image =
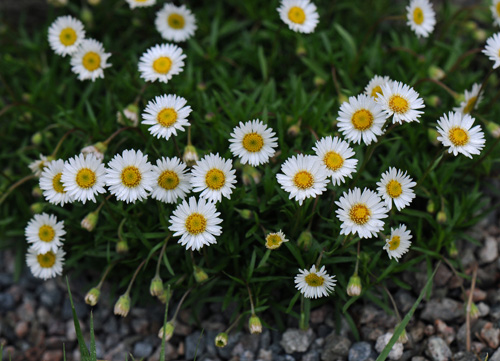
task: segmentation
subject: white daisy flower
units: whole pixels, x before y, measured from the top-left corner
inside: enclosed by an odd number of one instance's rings
[[[472,110],[476,109],[478,105],[482,100],[484,94],[479,94],[481,88],[481,84],[475,83],[472,87],[471,91],[465,90],[464,99],[461,103],[459,107],[455,107],[453,110],[457,112],[461,112],[463,114],[470,114]]]
[[[52,157],[48,157],[41,154],[40,155],[40,159],[36,160],[29,164],[29,168],[36,177],[40,177],[42,173],[42,172],[47,165],[50,160],[48,159]]]
[[[499,68],[500,64],[500,33],[496,33],[489,38],[487,40],[485,50],[484,48],[482,52],[489,57],[489,59],[495,62],[493,66],[493,69]]]
[[[216,243],[215,236],[219,236],[222,232],[222,227],[218,225],[223,221],[219,217],[220,213],[216,211],[215,204],[202,198],[197,202],[195,197],[190,197],[188,201],[184,200],[174,211],[170,219],[171,226],[168,229],[174,232],[173,236],[181,236],[179,241],[186,249],[199,250],[204,246]]]
[[[411,0],[410,4],[406,7],[407,13],[407,23],[416,34],[419,37],[423,37],[425,38],[429,36],[429,34],[433,32],[436,21],[435,16],[435,12],[432,7],[432,4],[427,0]]]
[[[335,276],[329,276],[326,271],[323,265],[320,270],[317,270],[315,265],[313,265],[310,270],[305,269],[303,270],[299,269],[299,274],[295,276],[295,280],[296,288],[307,298],[314,298],[327,297],[333,290],[336,284]]]
[[[111,55],[111,53],[106,53],[101,43],[93,39],[84,39],[76,51],[72,56],[71,61],[72,71],[78,75],[78,79],[82,81],[91,79],[90,80],[94,81],[99,78],[104,78],[104,73],[103,69],[107,68],[112,65],[106,62]]]
[[[136,200],[141,201],[148,198],[148,192],[152,191],[154,184],[156,180],[155,175],[152,171],[152,166],[148,161],[148,156],[143,154],[140,150],[124,150],[121,155],[117,153],[114,157],[107,165],[105,180],[110,192],[115,195],[118,200],[135,203]]]
[[[500,0],[493,0],[492,3],[491,8],[490,8],[492,12],[494,20],[494,23],[499,26],[500,26]]]
[[[40,187],[43,191],[43,195],[48,202],[61,206],[72,201],[69,193],[65,190],[64,186],[61,181],[62,173],[64,169],[65,162],[60,159],[49,162],[42,172],[39,183]]]
[[[241,158],[241,163],[256,166],[267,163],[271,157],[275,154],[274,148],[277,147],[277,139],[273,130],[264,125],[262,121],[256,119],[245,123],[241,122],[235,127],[230,135],[232,138],[228,140],[231,143],[229,147],[233,155]]]
[[[365,94],[372,97],[372,98],[377,99],[379,94],[382,93],[382,86],[387,83],[392,82],[392,80],[387,76],[383,76],[375,75],[370,81],[365,88]]]
[[[130,7],[132,9],[140,7],[150,7],[156,4],[156,0],[126,0]]]
[[[211,200],[215,203],[221,201],[222,197],[223,196],[229,199],[232,192],[232,188],[235,188],[234,184],[236,181],[235,171],[232,167],[232,160],[221,158],[218,153],[216,154],[208,154],[193,166],[191,173],[191,183],[195,192],[201,192],[200,197]]]
[[[61,246],[64,239],[63,237],[66,233],[64,229],[64,221],[57,222],[57,217],[51,214],[44,213],[40,214],[36,214],[29,222],[25,229],[25,233],[28,243],[32,244],[31,246],[36,252],[43,253],[50,251],[56,252],[59,247]]]
[[[379,196],[374,192],[366,188],[362,191],[356,187],[343,194],[341,198],[334,203],[340,208],[336,210],[337,218],[342,222],[340,234],[347,235],[351,233],[357,233],[360,238],[373,238],[377,233],[383,229],[385,223],[381,219],[387,217],[387,210]]]
[[[150,133],[158,138],[162,137],[168,140],[172,134],[177,136],[177,130],[184,131],[184,127],[191,125],[187,119],[192,110],[190,106],[186,106],[187,100],[176,95],[169,94],[155,97],[154,100],[149,101],[145,110],[142,116],[143,119],[142,124],[150,125],[149,130]]]
[[[166,83],[171,79],[173,75],[177,75],[183,71],[184,61],[183,61],[186,57],[181,48],[172,44],[158,44],[148,49],[141,57],[139,61],[138,67],[141,74],[140,77],[147,81],[151,81],[152,82],[157,80]]]
[[[187,165],[176,157],[171,158],[161,158],[156,161],[156,166],[151,167],[156,181],[153,185],[152,198],[167,203],[176,203],[178,198],[184,199],[187,193],[189,193],[191,189],[190,176],[186,172]]]
[[[104,184],[105,186],[105,178],[104,180],[105,168],[101,161],[92,154],[86,155],[81,154],[72,158],[71,158],[66,162],[62,173],[61,180],[67,193],[68,193],[72,200],[82,201],[84,205],[88,199],[96,202],[95,194],[105,193]]]
[[[375,101],[373,97],[363,94],[361,94],[356,97],[350,97],[348,101],[341,104],[338,119],[338,127],[347,139],[354,143],[360,144],[362,140],[367,146],[376,140],[378,136],[383,134],[382,128],[387,117],[380,106]]]
[[[167,2],[162,9],[157,12],[155,23],[156,28],[163,38],[169,41],[180,42],[184,41],[193,36],[197,28],[195,16],[191,12],[185,5],[177,6]]]
[[[265,244],[266,248],[273,250],[279,248],[282,244],[283,242],[287,242],[289,241],[281,230],[280,230],[276,233],[269,233],[266,237],[266,242]]]
[[[55,277],[62,274],[62,270],[64,261],[65,252],[60,248],[53,251],[41,252],[36,251],[32,245],[28,250],[26,256],[26,262],[34,276],[46,280]]]
[[[440,135],[437,140],[441,141],[444,146],[450,147],[448,151],[449,153],[453,153],[455,156],[461,153],[470,158],[475,154],[479,154],[485,143],[484,135],[480,125],[472,126],[475,120],[468,114],[462,114],[458,112],[449,112],[448,115],[444,114],[438,121],[438,125],[437,130]]]
[[[334,186],[345,182],[345,177],[352,178],[352,173],[356,171],[356,166],[359,160],[352,158],[355,154],[352,148],[350,148],[348,143],[337,137],[328,136],[323,138],[316,142],[315,146],[313,149],[320,160],[327,170],[327,174],[332,180]]]
[[[280,184],[282,189],[290,193],[289,199],[295,198],[301,206],[305,198],[318,196],[325,191],[328,181],[328,175],[327,170],[322,164],[318,157],[308,155],[298,154],[287,159],[281,166],[281,171],[285,174],[277,174],[277,180]]]
[[[382,109],[386,112],[387,117],[393,116],[393,124],[398,123],[402,124],[403,121],[410,122],[415,121],[419,122],[419,116],[424,112],[417,110],[425,107],[424,103],[415,90],[409,86],[401,82],[393,81],[382,86],[382,94],[377,98],[377,102],[381,105]]]
[[[404,172],[393,167],[390,167],[389,170],[382,174],[381,181],[377,183],[378,188],[377,189],[378,193],[385,201],[387,209],[391,210],[393,200],[396,207],[399,211],[409,205],[415,196],[415,194],[412,188],[416,186],[416,183]]]
[[[396,229],[391,228],[391,235],[389,239],[386,239],[386,243],[383,248],[388,253],[389,259],[394,258],[397,262],[405,252],[406,253],[411,245],[411,240],[412,236],[409,230],[406,230],[406,225],[402,224]]]
[[[319,17],[316,6],[308,0],[281,0],[280,6],[277,10],[282,21],[293,31],[303,33],[312,33],[316,27],[319,21]]]
[[[52,23],[48,30],[48,38],[49,44],[56,54],[63,56],[74,53],[85,37],[85,32],[83,23],[79,20],[70,16],[60,16]]]

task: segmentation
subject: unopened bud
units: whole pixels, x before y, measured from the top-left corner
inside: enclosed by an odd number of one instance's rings
[[[455,243],[453,242],[452,242],[449,247],[448,251],[450,258],[455,259],[458,257],[458,250]]]
[[[431,199],[430,198],[427,204],[427,212],[432,214],[433,213],[435,212],[436,208],[434,201]]]
[[[243,168],[242,176],[242,180],[245,185],[247,186],[251,185],[252,179],[255,184],[259,184],[261,180],[261,174],[257,169],[252,166],[246,164]]]
[[[250,333],[253,334],[258,334],[262,333],[262,325],[260,320],[259,317],[254,314],[250,317],[249,321],[249,325]]]
[[[35,198],[41,198],[43,194],[43,192],[39,186],[37,185],[33,187],[32,192],[32,196]]]
[[[96,286],[89,291],[88,292],[85,297],[85,302],[91,306],[95,306],[97,303],[100,295],[100,291]]]
[[[338,98],[339,104],[344,104],[342,103],[348,102],[348,97],[343,94],[340,94]]]
[[[86,24],[87,26],[91,27],[93,23],[93,15],[89,8],[85,7],[84,7],[81,12],[81,18],[82,22]]]
[[[428,138],[431,143],[435,146],[438,146],[440,143],[438,139],[439,134],[435,128],[428,128],[427,131]]]
[[[129,249],[128,244],[126,240],[119,240],[116,245],[116,251],[117,253],[122,254],[128,253]]]
[[[243,219],[248,220],[250,220],[254,218],[253,212],[252,211],[248,209],[244,209],[242,210],[236,209],[237,211]]]
[[[104,155],[106,151],[108,146],[103,142],[97,142],[97,143],[87,146],[81,149],[81,153],[85,155],[92,154],[97,158],[97,159],[102,160],[104,159]]]
[[[474,320],[478,318],[479,316],[479,310],[477,306],[473,301],[470,306],[470,309],[468,309],[468,312],[471,319]],[[466,311],[467,309],[468,308],[466,304]]]
[[[95,228],[98,221],[99,215],[99,211],[97,210],[87,214],[82,220],[81,223],[81,227],[85,229],[90,232],[92,232]]]
[[[194,265],[194,270],[193,272],[195,279],[198,283],[202,283],[206,281],[209,278],[207,274],[201,267],[195,266]]]
[[[496,123],[491,121],[487,121],[486,126],[487,131],[495,138],[499,138],[500,136],[500,126]]]
[[[41,132],[36,132],[31,138],[31,142],[35,145],[39,145],[41,144],[43,140],[43,136]]]
[[[164,304],[168,301],[170,297],[170,293],[168,289],[164,289],[163,293],[157,297],[160,302]]]
[[[90,5],[95,6],[99,5],[101,2],[101,0],[87,0]]]
[[[42,212],[45,206],[45,203],[41,202],[34,202],[30,207],[30,211],[34,214],[38,214]]]
[[[47,3],[53,6],[58,7],[62,7],[67,5],[68,1],[69,0],[47,0]]]
[[[305,47],[300,45],[296,49],[296,55],[299,56],[305,56],[307,53],[307,49],[306,51]]]
[[[438,223],[442,224],[446,223],[447,219],[446,213],[442,210],[437,213],[436,219]]]
[[[175,327],[175,325],[173,321],[170,321],[166,323],[165,328],[165,330],[163,326],[159,331],[158,336],[161,340],[162,339],[164,338],[166,342],[172,338]]]
[[[215,338],[215,346],[222,348],[226,346],[228,342],[228,337],[227,333],[223,332],[220,332]]]
[[[319,76],[315,76],[314,79],[314,85],[317,87],[321,87],[326,84],[326,80],[323,78]]]
[[[426,98],[426,104],[428,104],[433,107],[437,108],[437,107],[441,106],[441,99],[440,97],[436,95],[433,95]]]
[[[348,283],[347,290],[347,294],[352,297],[360,295],[362,290],[361,280],[359,276],[356,274],[352,276],[351,276]]]
[[[191,145],[187,145],[184,150],[183,159],[183,160],[187,165],[191,167],[197,163],[199,159],[197,151],[195,147]]]
[[[299,236],[297,242],[298,245],[302,250],[307,251],[311,248],[313,240],[313,236],[311,232],[308,230],[304,230]]]
[[[435,65],[431,65],[428,71],[429,77],[435,80],[439,80],[444,78],[446,74],[445,73],[441,68]]]
[[[287,132],[288,136],[293,137],[293,138],[298,136],[300,133],[300,124],[295,124],[291,126],[287,129]]]
[[[197,84],[197,90],[201,91],[205,91],[207,87],[205,83],[203,82],[201,82]]]
[[[481,43],[485,41],[487,37],[488,36],[486,31],[483,29],[478,29],[473,32],[473,38],[477,41]]]
[[[117,302],[115,304],[114,309],[114,313],[115,315],[119,315],[123,317],[127,316],[130,309],[130,297],[128,293],[124,293],[126,294],[121,295]]]
[[[208,112],[210,113],[206,113],[205,116],[205,120],[210,121],[211,121],[215,118],[215,114],[212,112]]]
[[[472,21],[466,21],[463,25],[466,30],[471,31],[476,30],[478,27],[476,22]]]
[[[121,112],[117,112],[117,121],[119,124],[126,125],[133,125],[131,126],[136,127],[138,126],[139,118],[139,110],[138,106],[132,103],[127,106],[123,111],[124,119]]]
[[[164,292],[163,282],[161,278],[157,275],[151,280],[150,289],[150,293],[153,297],[157,297],[161,296]]]

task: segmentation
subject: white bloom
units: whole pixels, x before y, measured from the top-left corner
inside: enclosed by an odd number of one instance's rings
[[[172,44],[158,44],[148,49],[141,57],[139,61],[138,67],[141,74],[140,77],[147,81],[151,81],[152,82],[157,80],[166,83],[171,79],[173,75],[177,75],[183,71],[184,61],[183,61],[186,57],[180,47]]]
[[[462,114],[458,112],[449,112],[448,115],[444,114],[438,121],[437,131],[441,135],[436,139],[442,142],[444,146],[450,147],[448,151],[449,153],[453,153],[456,157],[460,152],[471,159],[473,154],[479,154],[485,143],[484,134],[481,129],[481,125],[472,126],[475,119],[468,114]]]
[[[63,160],[60,159],[49,162],[42,172],[39,183],[40,187],[43,191],[43,195],[47,201],[53,204],[60,205],[62,206],[66,203],[71,202],[71,197],[65,189],[61,181],[62,173],[65,165]]]
[[[312,33],[316,27],[319,21],[319,17],[316,6],[308,0],[281,0],[280,6],[277,10],[282,21],[289,26],[290,29],[296,32],[307,33]]]
[[[195,197],[190,197],[189,202],[185,200],[174,210],[173,214],[170,218],[171,225],[168,229],[174,232],[173,236],[181,236],[179,242],[188,249],[199,250],[205,245],[216,244],[215,236],[219,236],[222,232],[222,227],[218,225],[223,221],[218,217],[220,213],[216,211],[215,204],[202,198],[197,202]]]
[[[377,190],[380,196],[384,199],[388,210],[392,209],[392,202],[394,201],[395,206],[399,211],[409,205],[415,196],[412,188],[416,186],[416,183],[404,172],[393,167],[390,167],[389,170],[382,174],[381,181],[377,183]]]
[[[135,203],[136,200],[142,201],[148,197],[148,192],[151,192],[155,181],[155,176],[152,170],[152,166],[148,161],[148,157],[139,150],[123,150],[122,155],[116,154],[114,157],[107,165],[105,180],[110,192],[115,195],[118,200]]]
[[[191,173],[192,176],[191,183],[195,192],[201,192],[200,197],[216,202],[220,202],[223,196],[229,199],[232,192],[232,188],[235,188],[234,183],[236,183],[235,171],[232,167],[232,160],[221,158],[218,153],[216,154],[208,154],[193,166]]]
[[[143,120],[142,124],[150,125],[149,130],[150,133],[158,138],[162,137],[168,140],[172,134],[177,136],[177,130],[184,131],[184,127],[191,125],[187,119],[192,110],[190,106],[186,106],[187,100],[176,95],[169,94],[155,97],[155,99],[148,102],[147,106],[142,115]]]
[[[43,170],[47,165],[49,160],[49,158],[48,157],[41,154],[40,155],[40,159],[36,160],[29,164],[29,168],[33,173],[36,177],[40,177]]]
[[[337,137],[328,136],[323,138],[316,142],[315,146],[313,149],[324,166],[326,167],[328,176],[332,178],[333,185],[339,185],[345,182],[345,177],[352,178],[352,173],[356,171],[356,166],[359,160],[352,158],[355,154],[352,148],[350,148],[348,143]]]
[[[340,234],[344,234],[357,233],[360,238],[373,238],[377,233],[383,229],[385,223],[381,219],[387,217],[387,210],[379,196],[374,192],[366,188],[362,191],[356,187],[355,188],[343,193],[342,197],[334,203],[339,207],[336,211],[338,219],[342,222]]]
[[[177,6],[167,2],[162,9],[157,12],[155,23],[156,28],[163,38],[169,41],[180,42],[184,41],[193,36],[197,28],[195,16],[191,12],[185,5]]]
[[[32,245],[28,250],[26,257],[26,262],[30,269],[32,273],[35,277],[40,278],[46,280],[62,274],[62,270],[64,261],[65,252],[60,248],[53,251],[48,251],[44,253],[41,253],[35,250]]]
[[[410,240],[412,237],[409,230],[406,230],[406,225],[402,224],[396,229],[391,228],[391,235],[389,239],[386,239],[386,243],[382,249],[386,250],[390,259],[394,258],[397,262],[399,259],[403,254],[407,252],[411,244]]]
[[[341,104],[338,119],[338,127],[347,139],[354,143],[361,143],[361,139],[367,146],[375,141],[379,135],[383,134],[382,128],[387,117],[381,108],[372,97],[364,94],[361,94],[356,97],[350,97],[348,101]]]
[[[299,274],[295,276],[295,280],[296,288],[307,298],[318,298],[322,297],[327,296],[332,292],[336,284],[335,276],[329,276],[326,271],[323,265],[320,270],[317,270],[315,265],[313,265],[310,270],[305,269],[303,270],[299,269]]]
[[[77,74],[79,80],[90,80],[94,81],[99,78],[104,78],[104,73],[103,69],[107,68],[112,65],[106,62],[111,55],[110,53],[105,53],[102,43],[99,42],[93,39],[84,39],[76,51],[72,56],[71,61],[72,71]]]
[[[232,138],[228,140],[231,143],[229,147],[234,156],[240,157],[242,164],[249,164],[253,166],[257,166],[268,162],[270,157],[272,157],[275,153],[274,147],[277,147],[277,139],[273,130],[264,125],[262,121],[256,119],[245,123],[241,122],[235,127],[230,135]]]
[[[139,7],[150,7],[156,4],[156,0],[126,0],[132,10],[133,9]]]
[[[402,123],[403,121],[410,122],[415,121],[419,122],[419,117],[423,112],[415,109],[418,109],[424,108],[424,103],[415,90],[402,82],[393,81],[385,84],[382,88],[382,94],[376,99],[386,113],[388,117],[393,116],[393,123]]]
[[[153,184],[152,198],[167,203],[176,203],[178,198],[184,199],[187,193],[189,193],[191,188],[190,178],[189,174],[186,174],[186,164],[176,157],[171,158],[161,158],[156,161],[156,166],[153,166],[152,169],[156,183]]]
[[[471,91],[465,90],[464,98],[465,98],[463,102],[461,102],[460,106],[453,109],[454,111],[463,113],[464,114],[470,114],[472,110],[476,109],[478,105],[481,101],[484,95],[479,94],[481,85],[475,82],[472,87]]]
[[[410,4],[406,7],[407,13],[407,23],[416,34],[419,37],[423,37],[425,38],[429,36],[429,34],[433,32],[436,21],[435,16],[435,12],[432,7],[432,4],[427,0],[411,0]]]
[[[287,159],[281,166],[281,171],[285,174],[277,174],[277,180],[280,184],[282,189],[290,193],[289,199],[295,198],[301,206],[305,198],[318,196],[325,191],[328,181],[328,175],[327,170],[318,157],[314,156],[298,154]]]
[[[92,154],[86,155],[81,154],[72,158],[71,158],[66,162],[62,173],[61,180],[67,193],[68,193],[72,200],[82,201],[85,204],[88,199],[96,202],[95,194],[106,193],[104,188],[105,182],[104,178],[105,168],[101,161]]]
[[[500,33],[496,33],[489,38],[487,40],[485,49],[482,52],[489,57],[489,59],[495,62],[493,66],[493,69],[499,68],[500,64]]]
[[[500,0],[493,0],[492,3],[491,8],[490,8],[492,12],[494,20],[494,23],[499,26],[500,26]]]
[[[393,81],[387,76],[383,76],[375,75],[370,81],[365,88],[365,94],[374,98],[375,99],[377,99],[379,94],[382,93],[382,86]]]
[[[85,32],[83,23],[79,20],[70,16],[60,16],[52,23],[48,30],[48,39],[50,46],[56,54],[64,56],[74,53],[85,37]]]
[[[283,242],[287,242],[289,241],[281,230],[280,230],[276,233],[269,233],[266,237],[266,242],[265,244],[266,248],[274,250],[275,249],[279,248]]]
[[[57,218],[55,215],[44,213],[41,214],[36,214],[29,222],[25,229],[25,233],[28,243],[32,243],[31,247],[36,251],[40,253],[44,253],[50,251],[56,252],[58,248],[62,245],[63,237],[66,233],[64,229],[64,221],[57,222]]]

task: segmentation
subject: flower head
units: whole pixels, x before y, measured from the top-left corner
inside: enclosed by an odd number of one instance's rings
[[[30,246],[26,255],[26,262],[32,273],[35,277],[40,278],[46,280],[57,276],[62,274],[62,270],[64,261],[65,252],[60,248],[56,248],[54,251],[50,250],[46,252],[40,252],[34,249],[34,246]]]
[[[81,201],[85,204],[87,200],[96,202],[95,196],[100,193],[104,193],[105,178],[104,180],[105,168],[101,161],[92,154],[86,155],[81,154],[72,158],[71,158],[66,162],[62,173],[61,180],[66,191],[73,200]]]
[[[442,142],[443,145],[449,147],[448,152],[454,154],[455,156],[461,153],[470,158],[475,154],[479,154],[485,143],[484,134],[481,129],[481,125],[472,126],[475,119],[468,114],[464,114],[456,112],[449,112],[448,115],[444,114],[438,121],[438,125],[437,129],[440,135],[437,139]]]
[[[393,81],[387,76],[383,76],[375,75],[370,81],[365,88],[365,94],[372,97],[372,98],[377,99],[380,93],[381,95],[382,92],[382,86]]]
[[[276,133],[273,130],[262,123],[262,121],[256,119],[245,123],[241,122],[234,128],[229,141],[231,143],[229,147],[234,156],[240,157],[242,164],[249,164],[253,166],[257,166],[268,162],[270,157],[274,156],[277,143]]]
[[[56,252],[59,247],[61,246],[64,239],[63,237],[66,233],[64,229],[64,221],[57,222],[57,217],[51,214],[43,213],[41,214],[36,214],[29,222],[25,229],[25,233],[28,243],[32,244],[31,248],[40,253],[45,253],[49,251]]]
[[[72,56],[71,61],[72,71],[77,74],[79,80],[90,80],[94,81],[98,78],[104,78],[104,73],[103,69],[107,68],[111,66],[107,61],[111,54],[104,51],[103,44],[93,39],[84,39],[76,51]]]
[[[185,5],[177,6],[167,2],[162,9],[157,12],[155,22],[156,28],[163,38],[168,41],[181,42],[186,40],[193,36],[197,28],[195,16],[191,12]]]
[[[168,140],[172,134],[177,136],[177,130],[184,131],[184,127],[191,125],[187,119],[192,110],[190,106],[186,106],[187,100],[176,95],[169,95],[158,96],[147,104],[147,106],[142,115],[143,120],[142,124],[150,125],[149,132],[154,136]]]
[[[28,166],[33,173],[36,177],[40,177],[43,170],[47,165],[48,163],[49,162],[53,160],[53,157],[49,156],[48,157],[41,154],[40,155],[40,159],[36,160],[29,164],[29,166]]]
[[[352,173],[356,171],[356,166],[359,160],[352,158],[355,154],[353,150],[348,143],[337,137],[332,138],[330,135],[317,141],[313,149],[320,160],[327,170],[328,176],[331,177],[333,185],[339,185],[345,181],[345,177],[352,178]]]
[[[390,167],[389,170],[382,174],[381,180],[377,184],[377,190],[380,196],[385,200],[386,206],[389,211],[392,207],[393,200],[398,211],[409,205],[415,196],[415,194],[412,188],[416,186],[416,183],[404,172],[393,167]]]
[[[254,312],[249,319],[249,329],[251,334],[258,334],[262,333],[262,324],[259,317],[258,317]]]
[[[313,33],[319,21],[319,17],[316,6],[308,0],[281,0],[280,6],[277,10],[281,19],[292,31],[303,33]]]
[[[317,270],[315,265],[313,265],[310,270],[305,269],[303,270],[299,270],[299,274],[295,277],[295,281],[296,287],[306,298],[319,298],[324,296],[328,296],[333,290],[336,283],[335,276],[329,276],[326,271],[324,266],[321,267],[321,269]]]
[[[166,83],[171,79],[173,75],[177,75],[183,71],[185,55],[183,53],[182,49],[175,45],[171,44],[158,44],[148,49],[140,58],[138,66],[141,78],[147,81],[158,81]]]
[[[377,99],[377,101],[381,106],[387,115],[387,117],[393,116],[393,124],[398,123],[402,124],[403,121],[410,122],[415,121],[419,122],[419,116],[424,113],[416,109],[424,108],[424,102],[417,92],[412,88],[407,85],[397,81],[393,81],[385,84],[382,88],[382,94]]]
[[[427,0],[411,0],[410,4],[406,7],[407,13],[407,23],[416,34],[419,37],[423,37],[425,38],[429,36],[429,34],[433,32],[435,24],[436,24],[435,13],[432,7],[432,4]]]
[[[390,259],[394,258],[397,262],[399,259],[403,254],[407,252],[411,244],[410,240],[412,237],[410,231],[406,229],[406,225],[402,224],[396,229],[391,228],[391,235],[389,239],[386,239],[386,243],[382,249],[386,250]]]
[[[85,37],[85,32],[83,23],[79,20],[73,17],[67,15],[58,17],[51,25],[48,30],[48,38],[49,44],[56,54],[64,56],[74,53]]]
[[[493,66],[493,69],[499,68],[500,64],[500,33],[496,33],[489,38],[487,39],[485,48],[482,52],[489,57],[489,59],[495,62]]]
[[[66,203],[68,203],[72,201],[70,196],[64,187],[61,180],[63,169],[64,171],[64,161],[59,159],[49,162],[43,170],[40,179],[40,187],[43,191],[43,195],[46,201],[53,204],[62,206]]]
[[[500,26],[500,0],[493,0],[492,3],[491,8],[490,8],[494,19],[494,23],[499,26]]]
[[[476,109],[478,105],[481,101],[484,95],[480,94],[479,95],[481,86],[477,83],[475,83],[470,91],[465,90],[464,99],[461,103],[459,107],[455,107],[453,111],[460,112],[463,114],[470,114],[472,110]]]
[[[186,195],[191,190],[190,175],[186,173],[186,164],[176,157],[171,158],[162,158],[157,160],[156,165],[152,167],[153,174],[156,181],[153,185],[153,190],[151,194],[152,198],[167,203],[176,203],[179,198],[184,199]]]
[[[288,242],[289,240],[285,238],[284,234],[281,230],[276,233],[269,233],[266,237],[266,242],[265,244],[266,248],[274,250],[275,249],[279,248],[283,242]]]
[[[228,342],[228,337],[227,333],[223,332],[220,332],[215,338],[214,342],[217,347],[222,348],[226,346]]]

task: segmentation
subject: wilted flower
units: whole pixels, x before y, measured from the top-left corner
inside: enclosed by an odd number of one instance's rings
[[[127,316],[130,309],[130,297],[128,293],[124,293],[126,294],[121,295],[117,302],[115,304],[114,309],[114,313],[115,315],[119,315],[123,317]]]
[[[223,332],[220,332],[215,338],[215,345],[220,348],[222,348],[226,346],[228,342],[228,337],[227,333]]]
[[[95,287],[88,291],[88,292],[85,297],[85,302],[91,306],[95,306],[97,304],[100,294],[100,289],[96,287]]]
[[[262,325],[260,320],[259,317],[254,314],[253,313],[249,320],[249,325],[250,333],[253,334],[258,334],[262,333]]]

